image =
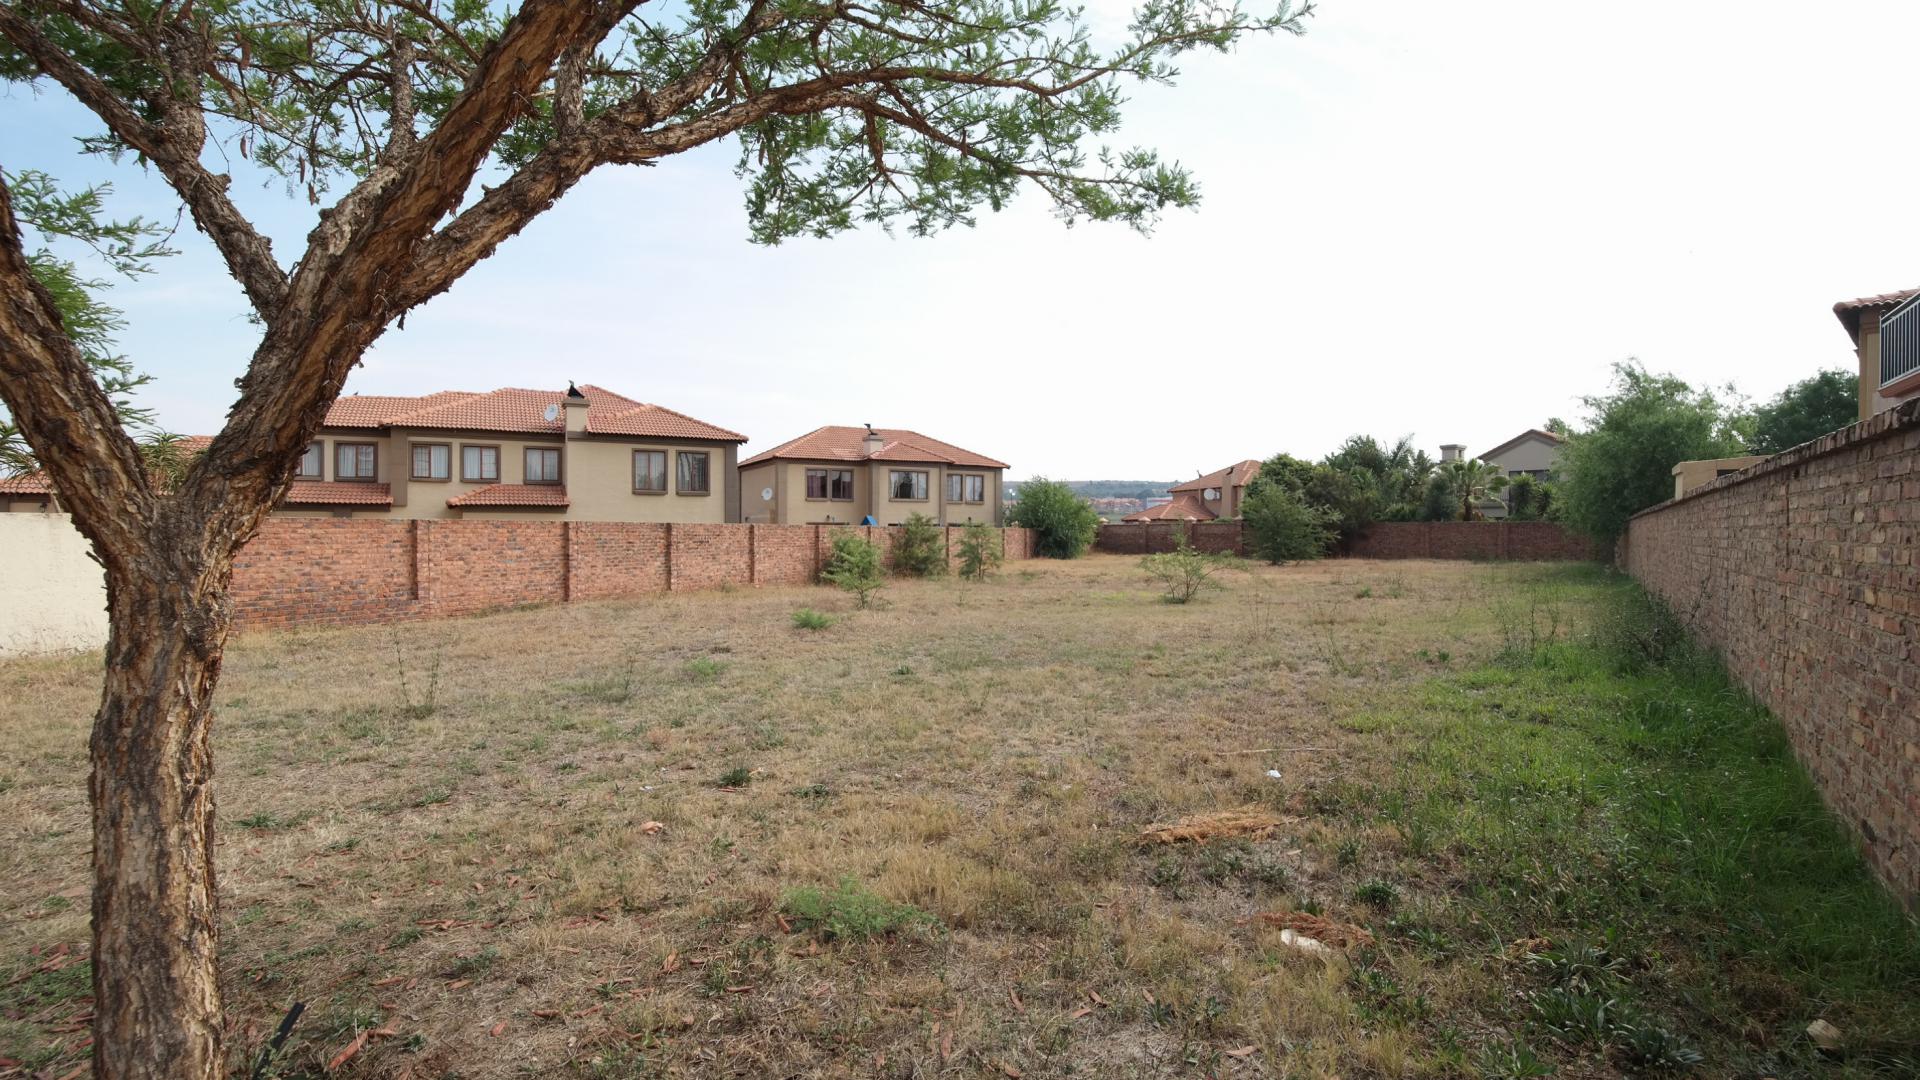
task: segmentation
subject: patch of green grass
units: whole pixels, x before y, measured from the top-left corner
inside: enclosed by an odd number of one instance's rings
[[[830,890],[808,887],[789,890],[781,902],[781,910],[797,924],[826,940],[861,940],[886,937],[911,929],[927,929],[937,925],[936,917],[912,905],[892,902],[874,893],[853,878],[842,878],[838,886]]]
[[[744,766],[734,766],[716,778],[715,786],[725,788],[742,788],[748,785],[753,780],[752,771]]]
[[[829,615],[810,608],[802,608],[792,613],[792,623],[796,629],[811,630],[822,630],[832,625],[835,620]]]
[[[700,657],[688,661],[685,668],[689,678],[697,682],[715,682],[726,669],[726,662],[707,657]]]
[[[1686,1070],[1703,1059],[1729,1074],[1913,1075],[1920,1065],[1920,930],[1870,875],[1843,826],[1826,810],[1779,724],[1681,633],[1675,620],[1630,582],[1595,568],[1543,576],[1544,597],[1508,597],[1519,618],[1499,662],[1435,678],[1374,719],[1406,739],[1405,770],[1368,800],[1381,816],[1450,858],[1451,882],[1430,932],[1502,942],[1541,937],[1552,943],[1518,977],[1538,987],[1527,997],[1533,1048],[1557,1043],[1601,1048],[1616,1066],[1633,1073]],[[1482,1055],[1483,1076],[1538,1076],[1535,1050],[1517,1042]],[[1802,1032],[1818,1016],[1847,1033],[1847,1055],[1823,1059]],[[1575,633],[1565,611],[1594,607],[1589,632]],[[1354,899],[1379,904],[1385,894],[1368,881]]]

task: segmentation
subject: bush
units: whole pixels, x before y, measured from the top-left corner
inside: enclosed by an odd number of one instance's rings
[[[1089,502],[1075,494],[1065,482],[1036,478],[1021,485],[1018,498],[1008,518],[1010,524],[1034,530],[1034,552],[1043,557],[1063,559],[1078,558],[1091,545],[1100,524],[1100,518]]]
[[[908,517],[902,532],[897,537],[891,554],[892,568],[895,573],[907,576],[926,577],[944,574],[946,570],[946,559],[942,529],[933,519],[916,511]]]
[[[1184,604],[1192,601],[1204,589],[1221,587],[1212,576],[1227,564],[1228,556],[1198,552],[1191,546],[1185,528],[1181,527],[1177,533],[1177,546],[1173,552],[1145,556],[1141,562],[1142,568],[1165,588],[1165,598],[1168,602]]]
[[[964,528],[958,549],[959,571],[961,578],[973,581],[984,581],[1002,561],[1001,537],[981,523],[973,521]]]
[[[783,899],[780,909],[799,925],[828,940],[841,939],[857,940],[888,936],[900,930],[934,925],[936,921],[932,915],[911,905],[895,903],[877,895],[852,878],[843,878],[833,891],[810,887],[790,890]]]
[[[1274,564],[1319,558],[1331,547],[1335,537],[1331,514],[1324,510],[1309,506],[1299,493],[1282,485],[1257,484],[1242,506],[1243,523],[1248,535],[1250,551]]]
[[[835,533],[832,542],[832,552],[827,566],[822,572],[822,579],[855,595],[859,606],[864,609],[871,606],[873,594],[884,586],[880,553],[876,544],[850,531],[843,530]]]
[[[809,630],[818,630],[828,628],[834,621],[831,616],[810,608],[803,608],[792,613],[792,622],[795,628]]]

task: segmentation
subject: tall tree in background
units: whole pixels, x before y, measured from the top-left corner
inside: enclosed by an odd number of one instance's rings
[[[1439,475],[1459,510],[1458,520],[1470,521],[1475,519],[1475,504],[1496,495],[1507,487],[1508,479],[1496,465],[1475,459],[1447,461],[1438,468]]]
[[[1745,451],[1747,415],[1736,405],[1707,390],[1698,390],[1672,375],[1650,373],[1635,360],[1615,364],[1611,392],[1582,399],[1592,414],[1591,426],[1568,437],[1557,460],[1558,490],[1563,502],[1563,519],[1579,531],[1608,543],[1621,535],[1631,514],[1672,497],[1672,467],[1682,461],[1739,455]]]
[[[1757,454],[1776,454],[1853,424],[1859,419],[1858,378],[1856,373],[1837,369],[1824,371],[1790,386],[1773,399],[1753,410],[1751,452]]]
[[[105,567],[110,626],[103,694],[92,737],[95,1076],[220,1077],[226,1059],[216,961],[210,706],[231,621],[227,595],[233,556],[285,490],[301,454],[365,350],[401,315],[442,292],[600,165],[653,163],[730,136],[738,139],[750,234],[763,243],[882,222],[929,234],[1005,204],[1024,183],[1040,189],[1063,217],[1150,225],[1164,208],[1197,202],[1189,174],[1147,150],[1096,147],[1119,124],[1122,81],[1171,82],[1180,53],[1230,47],[1254,32],[1299,32],[1304,6],[1258,16],[1206,0],[1146,0],[1119,46],[1098,50],[1078,12],[1046,0],[875,1],[719,0],[654,9],[641,0],[522,0],[498,4],[365,0],[234,0],[116,4],[78,0],[0,0],[0,78],[58,85],[100,122],[80,145],[146,165],[171,187],[241,287],[261,330],[225,427],[174,483],[152,477],[59,303],[33,272],[10,184],[0,184],[0,398]],[[293,259],[284,258],[228,194],[232,179],[207,163],[246,157],[325,209]]]

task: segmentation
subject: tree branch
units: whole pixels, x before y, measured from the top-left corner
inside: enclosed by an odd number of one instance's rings
[[[198,160],[205,133],[204,124],[177,126],[151,124],[132,110],[116,93],[59,48],[11,4],[0,4],[0,33],[28,56],[40,70],[61,84],[110,128],[121,140],[148,157],[186,203],[197,224],[213,240],[235,278],[240,282],[256,312],[271,324],[285,296],[287,277],[273,256],[269,239],[258,233],[227,197],[228,177],[213,175]]]
[[[154,492],[138,451],[122,429],[114,408],[70,337],[50,295],[30,271],[8,185],[0,177],[0,395],[74,519],[103,555],[134,550],[148,523]]]

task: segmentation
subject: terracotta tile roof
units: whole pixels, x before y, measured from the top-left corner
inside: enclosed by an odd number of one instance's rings
[[[1200,491],[1210,488],[1244,487],[1258,472],[1262,462],[1252,459],[1247,459],[1235,464],[1170,488],[1169,492]]]
[[[461,391],[443,391],[423,396],[349,395],[338,398],[329,408],[324,423],[328,427],[361,428],[377,429],[386,425],[396,416],[477,396],[473,393]]]
[[[945,464],[971,468],[1008,468],[1005,463],[923,435],[907,429],[873,429],[882,438],[882,445],[870,455],[866,448],[867,429],[863,427],[826,426],[752,457],[740,464],[744,466],[777,459],[841,461],[891,461]]]
[[[1552,432],[1537,428],[1527,430],[1494,448],[1478,456],[1478,460],[1488,461],[1530,437],[1537,437],[1543,439],[1556,446],[1565,442],[1562,438]]]
[[[1218,516],[1202,504],[1200,500],[1192,495],[1183,494],[1176,496],[1173,500],[1124,517],[1124,522],[1174,521],[1212,521]]]
[[[389,485],[379,483],[347,482],[293,481],[283,501],[287,505],[332,506],[392,506],[392,499]]]
[[[454,508],[483,507],[538,507],[565,508],[570,505],[570,500],[564,488],[556,485],[520,485],[500,483],[482,487],[448,499],[447,506]]]
[[[1916,288],[1839,301],[1833,305],[1833,311],[1851,337],[1857,338],[1861,316],[1866,311],[1879,308],[1893,308],[1920,293],[1920,288]]]
[[[446,391],[420,397],[353,395],[338,399],[327,413],[327,427],[371,428],[400,427],[435,429],[456,429],[521,434],[556,434],[566,431],[564,411],[550,422],[544,417],[548,405],[564,405],[567,391],[505,388],[485,393]],[[744,442],[746,436],[653,404],[638,401],[592,385],[579,387],[588,402],[587,431],[592,434]]]

